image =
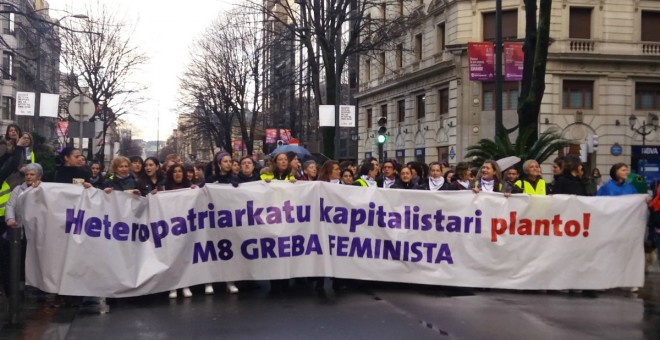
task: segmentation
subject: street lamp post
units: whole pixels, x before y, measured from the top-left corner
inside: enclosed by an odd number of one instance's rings
[[[651,123],[647,123],[646,120],[642,120],[642,124],[638,127],[635,127],[637,121],[637,117],[632,113],[629,117],[629,125],[631,130],[638,134],[642,136],[642,147],[645,148],[645,141],[647,136],[656,131],[657,131],[660,121],[658,116],[650,112],[649,116]],[[644,156],[642,158],[642,164],[640,173],[646,181],[645,173],[646,163],[646,157]],[[644,149],[642,150],[642,155],[644,155]]]

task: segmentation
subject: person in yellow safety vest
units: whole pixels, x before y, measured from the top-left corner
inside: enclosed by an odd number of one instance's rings
[[[33,138],[31,134],[26,132],[25,132],[21,135],[21,139],[23,139],[27,142],[29,143],[29,144],[25,146],[25,163],[34,163],[36,162],[35,155],[33,149]]]
[[[260,179],[266,182],[270,182],[274,180],[287,180],[292,182],[296,182],[295,175],[295,170],[290,167],[290,163],[286,153],[278,153],[274,159],[272,168],[263,168],[260,174]]]
[[[359,167],[358,177],[353,183],[354,186],[371,187],[377,187],[378,185],[376,179],[377,174],[378,176],[379,168],[374,163],[370,162],[365,162]]]
[[[546,183],[541,176],[541,169],[537,161],[532,159],[529,159],[523,163],[523,169],[524,177],[519,180],[515,182],[515,186],[522,189],[523,193],[530,195],[546,195]]]

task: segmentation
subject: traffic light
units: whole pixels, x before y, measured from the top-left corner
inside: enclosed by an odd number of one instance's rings
[[[379,127],[376,142],[381,145],[385,143],[387,140],[387,126],[386,128],[387,122],[387,118],[385,117],[380,117],[377,123]]]

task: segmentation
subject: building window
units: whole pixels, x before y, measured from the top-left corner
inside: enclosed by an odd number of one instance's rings
[[[386,3],[382,3],[380,6],[381,16],[381,17],[384,22],[387,18],[387,8]]]
[[[592,8],[574,7],[570,7],[569,28],[569,38],[574,39],[591,39],[591,24]]]
[[[441,115],[449,112],[449,92],[447,88],[439,90],[438,94],[439,104],[439,112]]]
[[[366,82],[370,81],[371,71],[371,61],[370,59],[366,59],[365,62],[365,68],[364,73],[365,71],[364,77]]]
[[[398,16],[403,16],[404,12],[404,0],[398,0],[397,3],[397,12]]]
[[[398,120],[396,120],[400,123],[403,123],[405,120],[405,100],[402,99],[402,100],[397,101],[397,112]]]
[[[7,52],[3,52],[3,58],[2,71],[3,79],[8,80],[14,79],[13,78],[14,74],[13,65],[14,58],[13,54]]]
[[[563,85],[563,109],[593,109],[593,81],[564,80]]]
[[[385,52],[381,52],[379,56],[379,62],[380,74],[381,76],[385,74],[386,67],[386,63]]]
[[[396,48],[396,63],[397,69],[401,69],[403,66],[403,46],[402,44],[398,44]]]
[[[439,54],[443,53],[443,52],[445,48],[445,25],[446,24],[442,23],[436,26],[436,52]]]
[[[416,57],[417,60],[421,60],[423,55],[422,52],[423,47],[422,42],[423,42],[422,37],[422,33],[415,35],[414,40],[414,53]]]
[[[421,94],[416,96],[416,102],[417,118],[420,119],[424,118],[425,114],[425,94]]]
[[[660,11],[642,11],[641,30],[641,40],[644,41],[656,42],[660,42]]]
[[[519,95],[518,84],[517,82],[507,82],[502,84],[502,106],[503,110],[516,110],[518,105],[518,99]],[[496,106],[495,85],[494,81],[489,83],[482,83],[482,90],[483,94],[482,101],[482,109],[485,111],[494,111]]]
[[[387,120],[387,113],[388,105],[386,104],[382,104],[384,105],[381,105],[380,109],[381,113],[381,117],[385,117]]]
[[[518,14],[517,10],[507,10],[502,12],[502,39],[505,40],[517,39],[517,32]],[[496,23],[495,12],[490,12],[486,13],[483,13],[483,41],[495,41],[496,31]]]
[[[367,130],[372,128],[373,123],[372,110],[371,108],[370,108],[366,110],[367,118],[367,125],[366,123]]]
[[[15,14],[11,12],[13,10],[11,6],[4,6],[4,10],[5,12],[6,13],[1,16],[2,20],[3,34],[12,34],[12,36],[15,32]]]
[[[636,83],[635,94],[635,110],[660,110],[660,83]]]
[[[12,120],[14,116],[14,99],[11,97],[2,97],[2,111],[1,115],[2,115],[1,119],[4,120]]]

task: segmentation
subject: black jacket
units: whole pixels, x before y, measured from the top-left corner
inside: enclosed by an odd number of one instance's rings
[[[565,173],[560,175],[553,184],[552,190],[552,194],[566,194],[583,196],[587,196],[588,194],[584,181],[580,177],[574,176],[569,173]]]
[[[222,175],[212,175],[208,177],[205,179],[205,183],[211,183],[230,184],[234,186],[234,187],[238,186],[239,182],[238,178],[229,172],[228,174]]]
[[[256,171],[254,172],[253,172],[252,176],[246,176],[241,172],[237,175],[237,179],[238,183],[244,183],[249,182],[260,181],[261,180],[259,175]]]
[[[395,182],[390,188],[395,189],[419,189],[419,186],[415,184],[412,180],[410,182],[406,183],[401,181],[400,178],[397,178]]]
[[[138,189],[138,182],[134,179],[132,175],[129,175],[125,178],[121,179],[114,175],[112,179],[106,181],[106,188],[111,188],[114,190],[121,190],[121,191]]]
[[[430,186],[428,178],[421,178],[418,185],[418,189],[423,190],[430,190]],[[450,184],[446,181],[445,181],[442,186],[438,189],[438,191],[443,190],[457,190],[452,188]]]
[[[91,174],[83,168],[79,167],[65,166],[59,166],[55,171],[52,177],[51,181],[57,183],[63,183],[74,184],[73,179],[81,179],[85,181],[85,182],[89,182]]]

